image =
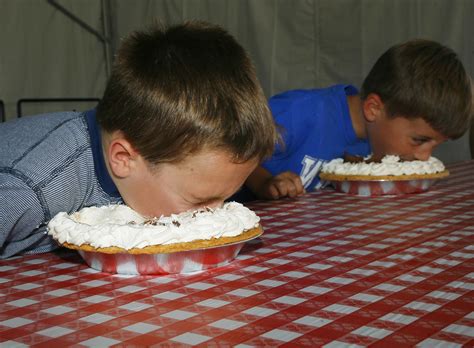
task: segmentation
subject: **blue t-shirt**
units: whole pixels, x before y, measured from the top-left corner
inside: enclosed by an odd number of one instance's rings
[[[366,156],[370,153],[370,146],[366,140],[357,138],[352,123],[346,96],[358,94],[358,90],[353,86],[349,85],[336,85],[328,88],[304,90],[291,90],[274,96],[268,101],[276,124],[280,126],[284,142],[284,147],[277,147],[271,158],[261,165],[275,175],[285,171],[291,171],[300,175],[304,186],[307,191],[313,190],[319,186],[319,173],[323,163],[343,156],[345,152],[355,155]],[[249,195],[249,189],[244,189],[231,198],[240,201],[246,201],[256,198]]]
[[[357,89],[350,85],[336,85],[325,89],[297,90],[289,91],[273,96],[269,102],[275,121],[283,130],[282,132],[285,148],[277,148],[271,158],[263,163],[263,167],[275,175],[288,170],[299,174],[306,190],[313,190],[319,182],[318,174],[324,162],[343,156],[345,152],[355,155],[367,156],[370,152],[368,141],[357,138],[352,123],[346,96],[358,94]]]

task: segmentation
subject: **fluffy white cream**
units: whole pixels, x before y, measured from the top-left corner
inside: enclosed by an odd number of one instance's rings
[[[421,161],[417,160],[413,161],[400,161],[399,156],[387,155],[382,159],[381,163],[356,163],[346,162],[341,158],[335,159],[323,165],[322,172],[343,175],[367,175],[376,176],[399,175],[426,174],[431,174],[441,172],[445,170],[445,167],[441,161],[431,156],[428,161]]]
[[[147,220],[127,206],[123,205],[113,205],[98,207],[88,207],[70,215],[65,212],[58,213],[48,224],[48,234],[61,243],[65,242],[76,245],[87,244],[97,248],[114,246],[126,249],[141,248],[151,245],[159,245],[193,241],[195,240],[234,236],[241,234],[244,231],[256,227],[260,219],[253,211],[236,202],[225,203],[221,209],[192,211],[174,215]]]

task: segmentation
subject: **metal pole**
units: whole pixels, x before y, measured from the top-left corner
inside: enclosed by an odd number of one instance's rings
[[[111,5],[109,0],[101,0],[101,18],[103,35],[106,39],[104,42],[104,52],[106,75],[107,79],[110,75],[111,71],[111,67],[113,60],[113,55],[111,42],[111,38],[113,34],[112,26],[111,13]]]
[[[67,17],[80,26],[85,30],[95,36],[102,42],[106,42],[108,39],[89,25],[60,4],[59,4],[54,0],[47,0],[48,3],[57,9],[61,12]]]
[[[82,28],[96,37],[99,41],[103,43],[104,56],[105,62],[105,67],[106,77],[107,79],[110,75],[111,66],[113,53],[111,51],[111,44],[110,40],[111,30],[111,25],[110,10],[111,6],[109,0],[101,0],[101,13],[102,33],[96,30],[77,16],[61,5],[54,0],[46,0],[47,2],[61,12],[67,17],[77,24]]]

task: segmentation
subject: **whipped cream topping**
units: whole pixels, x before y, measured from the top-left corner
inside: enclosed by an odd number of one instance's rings
[[[441,161],[434,157],[430,157],[427,161],[414,160],[416,161],[401,161],[399,157],[400,156],[388,155],[382,159],[381,163],[366,163],[362,162],[358,163],[346,162],[341,158],[338,158],[324,164],[321,172],[343,175],[365,175],[378,176],[401,175],[426,174],[431,174],[441,172],[445,170],[445,167]]]
[[[251,210],[236,202],[230,202],[224,204],[221,208],[213,209],[208,208],[165,216],[159,218],[147,219],[125,205],[113,205],[98,207],[87,207],[70,215],[65,212],[58,213],[48,224],[48,234],[61,243],[65,242],[76,245],[89,244],[96,248],[116,246],[124,249],[141,248],[152,245],[163,245],[184,242],[190,242],[196,240],[235,236],[258,225],[260,218]]]

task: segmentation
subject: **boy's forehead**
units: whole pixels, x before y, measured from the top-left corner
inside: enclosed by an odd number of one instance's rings
[[[447,140],[449,138],[448,137],[436,130],[430,125],[425,121],[421,119],[424,124],[423,126],[416,126],[415,128],[415,132],[416,132],[418,136],[428,138],[435,140],[439,142],[443,142]]]
[[[228,181],[215,182],[209,181],[205,181],[191,186],[187,185],[188,189],[184,189],[183,195],[185,198],[194,202],[202,202],[223,201],[237,191],[244,182]]]
[[[443,141],[448,138],[442,134],[434,129],[430,124],[421,117],[413,118],[409,118],[401,116],[399,117],[395,118],[402,122],[397,122],[396,126],[410,132],[414,135],[427,138]]]
[[[258,160],[256,159],[241,163],[235,163],[230,155],[226,153],[201,152],[194,157],[190,157],[175,167],[177,171],[174,172],[176,179],[186,181],[181,184],[184,190],[183,194],[195,200],[208,201],[224,199],[233,194],[243,183],[248,176],[255,168],[258,164]]]

